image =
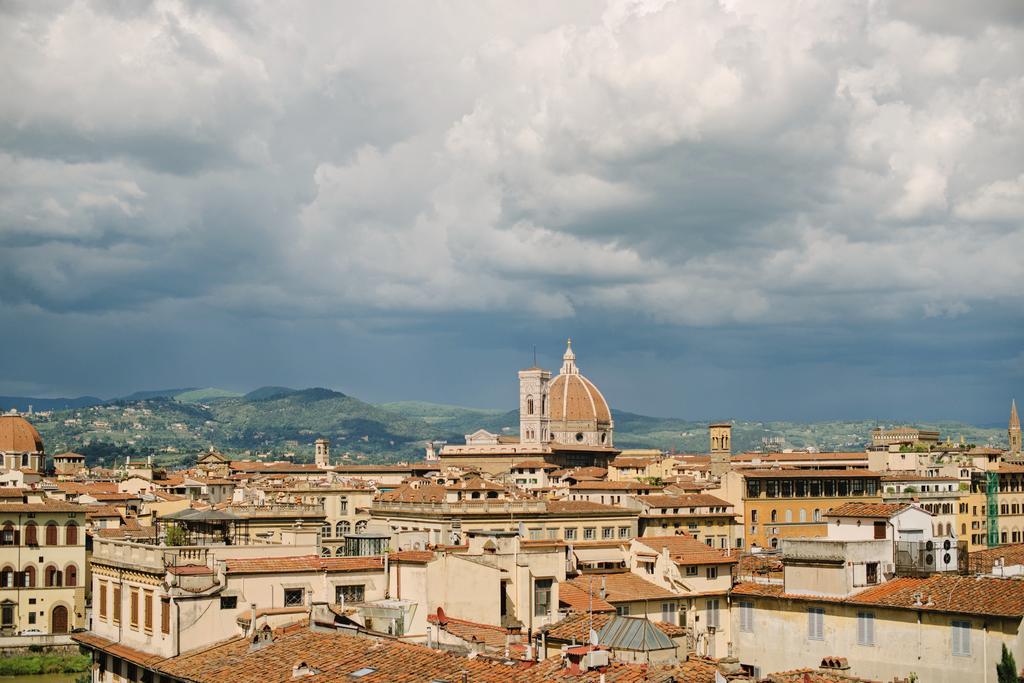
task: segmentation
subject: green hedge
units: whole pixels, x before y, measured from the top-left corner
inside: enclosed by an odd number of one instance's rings
[[[91,666],[91,656],[80,654],[76,655],[32,655],[0,658],[0,675],[4,676],[61,673],[75,673],[88,671]]]

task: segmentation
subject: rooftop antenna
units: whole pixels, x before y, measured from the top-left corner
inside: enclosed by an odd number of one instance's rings
[[[537,357],[536,346],[534,343],[533,348],[533,366],[537,368]]]

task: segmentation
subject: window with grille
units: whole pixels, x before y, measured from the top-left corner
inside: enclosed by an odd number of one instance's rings
[[[339,604],[343,602],[348,603],[365,601],[365,585],[348,585],[344,586],[336,586],[335,590],[336,596],[335,602]]]
[[[628,538],[630,535],[630,527],[620,527],[618,530],[618,538]]]
[[[602,528],[602,539],[614,539],[614,528],[610,527]]]
[[[808,608],[808,638],[812,640],[824,640],[824,635],[823,623],[824,621],[824,608]]]
[[[292,589],[284,589],[284,604],[286,607],[295,606],[302,606],[304,603],[304,590],[301,588],[296,588]]]
[[[742,632],[753,632],[753,602],[741,601],[739,604],[739,627]]]
[[[584,540],[591,540],[595,539],[596,535],[596,528],[584,528],[584,534],[583,536]]]
[[[220,599],[220,609],[228,610],[233,609],[237,609],[237,596],[222,596]]]
[[[960,621],[954,620],[952,623],[952,654],[956,656],[971,656],[971,643],[970,639],[971,631],[971,623],[968,621]]]
[[[864,646],[872,646],[875,644],[874,629],[874,614],[869,612],[858,612],[858,644]]]

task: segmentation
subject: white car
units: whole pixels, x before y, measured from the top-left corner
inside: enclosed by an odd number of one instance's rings
[[[27,629],[20,632],[20,635],[25,636],[32,636],[45,635],[44,631],[37,629]]]

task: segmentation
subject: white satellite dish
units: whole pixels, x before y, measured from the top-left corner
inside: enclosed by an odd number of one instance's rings
[[[599,638],[598,634],[594,629],[590,629],[589,634],[589,639],[590,645],[596,647],[599,643]]]

